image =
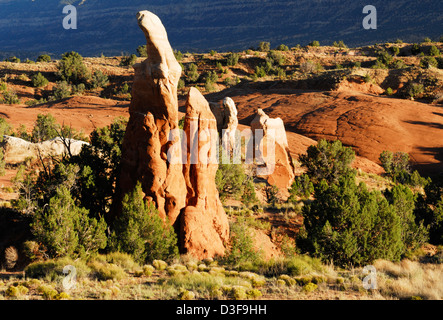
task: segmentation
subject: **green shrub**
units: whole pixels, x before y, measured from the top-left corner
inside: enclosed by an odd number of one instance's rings
[[[390,65],[393,59],[393,58],[387,51],[383,50],[378,54],[377,61],[378,61],[383,64],[383,65],[388,66]]]
[[[218,80],[218,77],[215,71],[211,71],[207,73],[205,77],[205,90],[209,92],[211,92],[215,91],[215,89],[214,82],[215,84]]]
[[[260,42],[257,49],[259,51],[266,52],[270,50],[270,43],[268,42],[262,41],[264,42]]]
[[[271,50],[272,51],[268,52],[267,59],[273,66],[281,66],[285,64],[285,58],[281,53],[277,51]]]
[[[168,265],[167,262],[166,262],[162,260],[157,259],[153,260],[152,264],[156,270],[161,271],[166,269]]]
[[[155,269],[152,265],[144,265],[143,268],[143,274],[148,277],[152,275]]]
[[[177,61],[181,61],[183,59],[183,55],[181,51],[177,50],[174,50],[174,55]]]
[[[266,199],[268,204],[269,204],[273,207],[275,207],[278,202],[279,204],[280,199],[278,197],[279,190],[277,186],[273,185],[270,185],[265,188]]]
[[[126,253],[120,252],[112,252],[106,255],[106,262],[114,264],[122,268],[126,271],[132,271],[138,268],[139,268],[139,264],[135,262],[133,257],[130,255]]]
[[[259,78],[265,77],[267,74],[265,68],[262,66],[256,66],[255,71],[255,75]]]
[[[311,42],[310,41],[309,46],[315,47],[319,47],[320,45],[319,41],[315,40]]]
[[[62,80],[72,84],[85,83],[90,79],[91,75],[90,70],[84,65],[83,58],[79,53],[71,51],[73,52],[68,52],[62,55],[62,59],[60,61],[58,65],[58,70],[57,74]]]
[[[294,286],[296,284],[296,280],[288,275],[287,274],[283,274],[278,277],[278,280],[282,280],[283,281],[285,285],[290,286]]]
[[[127,275],[123,268],[115,264],[109,263],[104,262],[99,260],[93,260],[88,263],[88,264],[97,279],[105,281],[108,280],[119,280],[123,279],[127,277]]]
[[[61,292],[55,296],[55,300],[70,300],[72,299],[70,295],[67,293],[65,292]]]
[[[140,58],[141,57],[148,57],[147,50],[147,45],[145,44],[146,45],[142,45],[138,46],[136,50]]]
[[[287,45],[283,44],[279,45],[276,49],[276,50],[283,51],[289,51],[289,47]]]
[[[399,47],[395,46],[394,46],[390,48],[392,52],[393,55],[396,56],[400,53],[400,51]]]
[[[75,196],[84,208],[88,209],[96,218],[107,215],[110,209],[111,200],[115,192],[118,168],[120,162],[122,145],[127,123],[127,119],[123,118],[116,118],[110,125],[95,129],[90,135],[90,144],[83,147],[79,155],[71,157],[69,162],[77,165],[79,169],[76,182],[77,188],[74,189]]]
[[[149,262],[158,259],[168,260],[177,257],[178,253],[177,241],[177,237],[172,226],[162,220],[159,215],[153,204],[144,200],[144,195],[141,188],[141,184],[137,183],[135,189],[131,192],[125,195],[122,204],[122,211],[120,215],[116,220],[114,224],[114,230],[111,239],[112,247],[117,251],[122,251],[131,254],[139,263]]]
[[[13,298],[17,298],[20,294],[19,289],[15,286],[9,286],[7,290],[5,291],[5,295],[8,297]]]
[[[437,179],[426,184],[424,187],[424,194],[418,193],[414,213],[418,222],[423,224],[428,230],[430,243],[437,245],[443,244],[443,182]]]
[[[311,282],[309,283],[304,286],[302,290],[307,293],[309,293],[316,290],[318,287],[317,285]]]
[[[230,229],[230,233],[231,245],[230,249],[223,259],[227,264],[235,266],[240,266],[244,263],[251,263],[253,264],[259,262],[261,259],[261,252],[255,249],[253,239],[254,231],[248,227],[245,220],[239,220],[239,221],[231,223]]]
[[[307,275],[314,273],[324,273],[324,268],[325,268],[320,259],[307,255],[301,254],[285,259],[284,262],[285,268],[284,272],[285,272],[294,276],[298,276]]]
[[[3,91],[3,99],[0,100],[1,103],[6,104],[19,104],[20,102],[20,101],[17,95],[14,91]]]
[[[53,93],[52,95],[53,99],[58,100],[64,99],[69,97],[70,96],[71,96],[72,87],[65,81],[58,81],[54,87],[53,89]]]
[[[255,189],[252,178],[246,174],[244,169],[241,164],[220,163],[216,175],[215,180],[219,195],[222,201],[230,197],[231,197],[237,200],[242,200],[245,205],[254,204],[257,200]]]
[[[57,290],[52,287],[53,286],[47,285],[42,285],[38,287],[37,290],[42,295],[45,300],[55,300],[58,294]]]
[[[178,86],[177,84],[177,89],[180,90],[184,89],[186,85],[184,80],[183,79],[179,79]]]
[[[71,265],[76,268],[76,275],[77,279],[88,276],[91,271],[90,269],[82,259],[78,259],[74,260],[68,256],[63,258],[46,260],[47,261],[37,261],[29,264],[25,269],[25,274],[27,278],[40,279],[44,279],[53,281],[66,276],[63,273],[64,266]]]
[[[109,80],[108,78],[102,71],[98,70],[93,74],[90,86],[93,89],[102,88],[108,85],[109,84]]]
[[[51,62],[51,60],[52,60],[50,56],[46,54],[44,54],[40,55],[37,59],[36,62]]]
[[[315,185],[314,201],[305,205],[302,211],[304,219],[304,230],[297,239],[299,246],[304,250],[311,253],[325,261],[332,261],[339,266],[360,265],[368,264],[377,259],[398,260],[405,251],[405,247],[402,241],[401,219],[396,213],[394,209],[378,191],[369,191],[363,183],[356,185],[354,175],[342,175],[336,183],[328,183],[324,180]]]
[[[49,82],[39,71],[38,73],[34,75],[31,79],[32,83],[34,87],[42,87],[46,86]]]
[[[407,184],[411,183],[411,170],[409,162],[409,155],[404,152],[398,152],[384,151],[379,155],[379,160],[386,173],[387,176],[391,178],[394,182],[398,182],[400,183]],[[418,172],[413,175],[415,175],[413,184],[424,183],[419,177],[417,177]]]
[[[341,39],[339,42],[334,41],[333,44],[334,47],[343,48],[347,48],[347,47]]]
[[[196,82],[199,79],[200,75],[198,72],[198,70],[197,66],[193,63],[189,64],[191,65],[188,65],[186,73],[186,78],[187,76],[188,81],[192,82]]]
[[[436,56],[440,55],[440,52],[438,48],[434,45],[432,46],[431,47],[429,53],[430,56]]]
[[[75,94],[80,94],[80,95],[84,93],[86,89],[86,87],[84,83],[80,83],[77,85],[73,85],[72,88],[72,92],[70,93]]]
[[[259,290],[254,288],[252,289],[248,289],[246,293],[248,299],[256,299],[261,297],[262,296],[262,292]]]
[[[386,95],[390,96],[393,95],[393,91],[392,88],[388,87],[385,92],[386,94]]]
[[[424,88],[423,84],[419,83],[411,82],[413,83],[409,83],[407,87],[407,95],[412,98],[414,98],[420,95],[424,92]]]
[[[21,62],[20,58],[15,57],[17,56],[14,56],[10,57],[4,60],[7,62],[18,63],[20,63]]]
[[[309,198],[310,195],[314,192],[314,188],[313,184],[310,180],[309,176],[305,174],[304,174],[300,176],[296,176],[289,190],[290,196],[288,199],[289,202],[296,202],[298,197],[302,198]]]
[[[405,247],[404,251],[410,252],[422,246],[428,239],[428,232],[422,223],[418,224],[416,222],[416,217],[414,213],[415,208],[416,196],[410,189],[408,186],[400,184],[384,191],[384,195],[394,210],[394,211],[400,219],[401,235],[401,241]]]
[[[230,53],[227,57],[227,62],[226,60],[227,66],[236,66],[238,63],[240,55],[237,53]]]
[[[179,294],[178,296],[178,300],[194,300],[195,298],[195,293],[191,291],[184,289],[182,289]]]
[[[418,44],[413,44],[411,50],[412,55],[416,55],[420,54],[421,50],[421,46]]]
[[[381,164],[385,171],[387,176],[391,178],[394,182],[398,182],[404,184],[408,184],[415,187],[421,187],[425,186],[428,182],[428,180],[420,176],[417,170],[411,173],[411,170],[409,162],[409,155],[404,152],[397,152],[383,151],[379,157]]]
[[[371,78],[370,74],[366,74],[363,78],[365,82],[365,83],[369,83],[372,82],[372,76]]]
[[[38,114],[31,134],[31,141],[36,143],[52,139],[58,136],[58,133],[60,129],[60,125],[56,123],[56,120],[52,114],[48,113],[49,114]]]
[[[420,67],[425,68],[436,67],[438,66],[438,62],[435,57],[429,56],[425,57],[423,57],[420,61]]]
[[[131,56],[126,56],[122,57],[121,61],[120,62],[120,66],[132,66],[136,61],[137,60],[137,56],[134,54],[129,55]]]
[[[402,69],[407,67],[406,63],[401,59],[396,59],[391,63],[390,67],[396,69]]]
[[[343,146],[339,139],[331,142],[323,139],[316,145],[311,146],[307,149],[307,153],[300,155],[299,160],[302,166],[307,169],[307,174],[314,184],[320,182],[323,178],[328,182],[337,182],[341,176],[345,176],[356,171],[350,167],[350,166],[355,157],[355,154],[352,148]]]
[[[104,248],[107,241],[105,232],[107,227],[104,219],[97,220],[88,216],[89,211],[83,208],[78,207],[75,202],[66,186],[58,186],[54,196],[50,199],[48,205],[37,209],[33,217],[32,226],[32,230],[37,240],[41,242],[48,250],[48,254],[52,257],[77,256],[85,256]]]

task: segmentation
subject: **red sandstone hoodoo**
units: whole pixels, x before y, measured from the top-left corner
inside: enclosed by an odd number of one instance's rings
[[[167,37],[166,30],[157,16],[148,11],[142,11],[137,14],[138,24],[146,36],[148,58],[140,64],[134,65],[135,73],[132,92],[132,99],[129,109],[130,116],[122,148],[121,169],[111,219],[121,212],[121,201],[123,196],[134,188],[137,181],[141,181],[146,200],[154,202],[161,217],[173,224],[179,236],[179,246],[182,253],[188,253],[200,259],[223,255],[225,251],[225,245],[229,240],[229,225],[227,217],[219,198],[215,183],[215,174],[219,165],[212,163],[207,164],[199,162],[195,164],[187,163],[183,164],[179,161],[168,161],[168,151],[174,146],[174,152],[181,154],[179,137],[176,133],[178,126],[178,110],[177,87],[182,70],[175,58]],[[189,139],[189,119],[198,119],[197,133],[209,129],[217,130],[216,121],[205,98],[195,89],[191,89],[188,97],[185,127]],[[192,150],[186,148],[187,158]]]

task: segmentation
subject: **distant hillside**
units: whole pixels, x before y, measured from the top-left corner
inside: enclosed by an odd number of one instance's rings
[[[85,0],[81,1],[37,0],[0,0],[0,51],[17,52],[24,58],[43,51],[58,54],[71,50],[90,56],[103,54],[108,55],[135,52],[135,48],[144,42],[143,34],[139,30],[135,20],[136,11],[145,9],[156,13],[166,25],[172,47],[185,51],[206,51],[212,49],[220,51],[241,50],[257,45],[261,41],[270,41],[273,47],[283,43],[292,46],[296,44],[304,45],[313,40],[319,40],[321,44],[330,44],[334,41],[343,40],[347,45],[356,46],[392,40],[399,38],[409,42],[417,42],[427,36],[435,39],[441,35],[443,23],[442,17],[443,5],[442,0],[400,0],[394,1],[374,0],[369,3],[377,7],[378,15],[378,29],[369,31],[362,28],[363,8],[369,2],[358,0],[281,0],[277,1],[263,0],[225,0],[221,1],[189,0]],[[62,26],[63,15],[61,10],[66,3],[74,3],[78,9],[78,30],[64,30]]]

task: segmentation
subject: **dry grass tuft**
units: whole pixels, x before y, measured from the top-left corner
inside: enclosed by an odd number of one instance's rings
[[[396,263],[384,260],[378,260],[373,264],[377,270],[378,279],[377,283],[381,294],[391,296],[402,299],[414,299],[419,298],[423,299],[438,300],[443,299],[443,264],[425,264],[406,259]]]

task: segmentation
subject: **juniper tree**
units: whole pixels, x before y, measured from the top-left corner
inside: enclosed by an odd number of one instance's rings
[[[165,260],[169,260],[178,256],[177,237],[172,226],[167,221],[163,221],[153,203],[148,202],[144,199],[144,195],[141,186],[138,182],[134,190],[125,195],[122,202],[122,211],[113,224],[113,232],[111,238],[111,249],[125,252],[132,255],[135,259],[141,263],[151,262],[156,259]]]

